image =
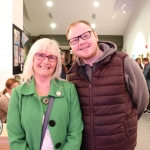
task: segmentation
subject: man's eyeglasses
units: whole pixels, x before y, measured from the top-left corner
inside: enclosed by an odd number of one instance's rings
[[[68,40],[71,45],[77,44],[79,42],[79,38],[83,39],[84,40],[85,40],[91,37],[91,32],[93,31],[88,31],[76,37],[72,38],[69,40]]]
[[[49,62],[56,62],[57,58],[57,56],[51,55],[46,56],[45,54],[41,53],[36,53],[36,57],[37,59],[42,61],[47,57]]]

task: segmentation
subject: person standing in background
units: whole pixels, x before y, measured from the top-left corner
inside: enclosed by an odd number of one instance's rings
[[[12,92],[13,88],[14,88],[19,85],[19,83],[16,79],[12,78],[11,78],[7,79],[7,80],[5,84],[5,89],[4,89],[0,98],[0,117],[3,123],[6,123],[7,119],[7,115],[8,107],[10,96]]]
[[[82,135],[83,126],[80,107],[77,93],[74,84],[60,78],[61,70],[61,58],[58,45],[56,41],[47,38],[43,38],[36,41],[32,46],[30,50],[25,64],[23,73],[21,77],[22,84],[13,90],[10,100],[7,119],[7,125],[8,137],[10,145],[10,150],[80,150]],[[45,118],[49,121],[45,124]],[[54,97],[54,101],[50,100]],[[47,114],[48,110],[50,112]],[[49,106],[51,106],[51,110]]]
[[[143,69],[143,68],[141,64],[141,59],[140,58],[136,58],[135,60],[138,64],[141,69],[142,71]]]
[[[64,52],[60,52],[61,54],[61,60],[62,66],[61,77],[62,79],[66,79],[66,75],[67,69],[65,65],[63,64],[65,61],[65,53]]]
[[[144,71],[143,72],[145,79],[146,80],[149,93],[149,96],[150,94],[150,80],[148,79],[147,78],[147,74],[150,68],[150,66],[149,59],[147,58],[143,58],[142,63],[143,61],[144,67]],[[150,114],[150,96],[149,97],[149,103],[145,111],[144,110],[144,114]]]
[[[145,79],[142,72],[136,62],[127,55],[126,53],[117,51],[117,47],[115,43],[108,41],[99,41],[98,36],[95,31],[91,28],[91,24],[88,22],[83,20],[79,20],[70,24],[68,28],[66,33],[68,41],[74,54],[77,56],[76,60],[70,69],[67,74],[67,79],[76,85],[77,90],[81,106],[82,115],[84,126],[82,142],[81,146],[81,150],[132,150],[135,148],[137,139],[137,123],[144,111],[148,103],[148,98],[149,96]]]
[[[66,67],[67,67],[67,71],[71,68],[72,64],[72,61],[68,59]]]

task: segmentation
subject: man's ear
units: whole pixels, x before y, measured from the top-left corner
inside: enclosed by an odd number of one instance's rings
[[[95,37],[97,40],[98,42],[98,36],[96,32],[93,32]]]

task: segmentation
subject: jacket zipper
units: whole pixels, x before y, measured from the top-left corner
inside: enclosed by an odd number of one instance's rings
[[[91,111],[90,116],[91,116],[90,119],[90,127],[91,137],[91,141],[92,149],[90,150],[94,150],[94,142],[93,139],[94,141],[93,132],[93,109],[92,105],[93,107],[92,102],[92,94],[91,87],[92,83],[91,85],[92,81],[91,79],[91,83],[90,84],[86,77],[81,74],[79,75],[82,75],[84,77],[89,84],[90,98],[90,113]],[[92,79],[92,75],[91,78]]]
[[[93,134],[93,109],[92,105],[93,107],[92,101],[92,97],[91,84],[89,84],[90,98],[90,117],[91,115],[90,120],[90,128],[91,136],[91,140],[92,150],[94,150],[94,142],[93,139],[94,141]]]

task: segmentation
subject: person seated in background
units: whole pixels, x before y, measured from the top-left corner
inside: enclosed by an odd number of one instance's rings
[[[147,74],[150,68],[150,66],[149,59],[147,58],[143,58],[142,61],[144,65],[144,68],[143,73],[146,80],[149,93],[150,96],[150,94],[150,80],[148,79],[147,78]],[[149,98],[149,103],[145,111],[144,110],[144,114],[150,114],[150,97]]]
[[[62,79],[66,79],[66,75],[67,69],[65,65],[63,64],[65,61],[65,53],[64,52],[60,52],[61,54],[61,60],[62,66],[61,77]]]
[[[3,123],[6,123],[7,117],[8,104],[9,102],[10,96],[12,92],[12,89],[19,85],[19,83],[16,79],[12,78],[11,78],[7,79],[7,80],[5,84],[5,89],[4,89],[0,98],[0,117]]]
[[[141,64],[141,59],[140,58],[136,58],[135,60],[138,64],[141,69],[143,70],[143,68]]]

